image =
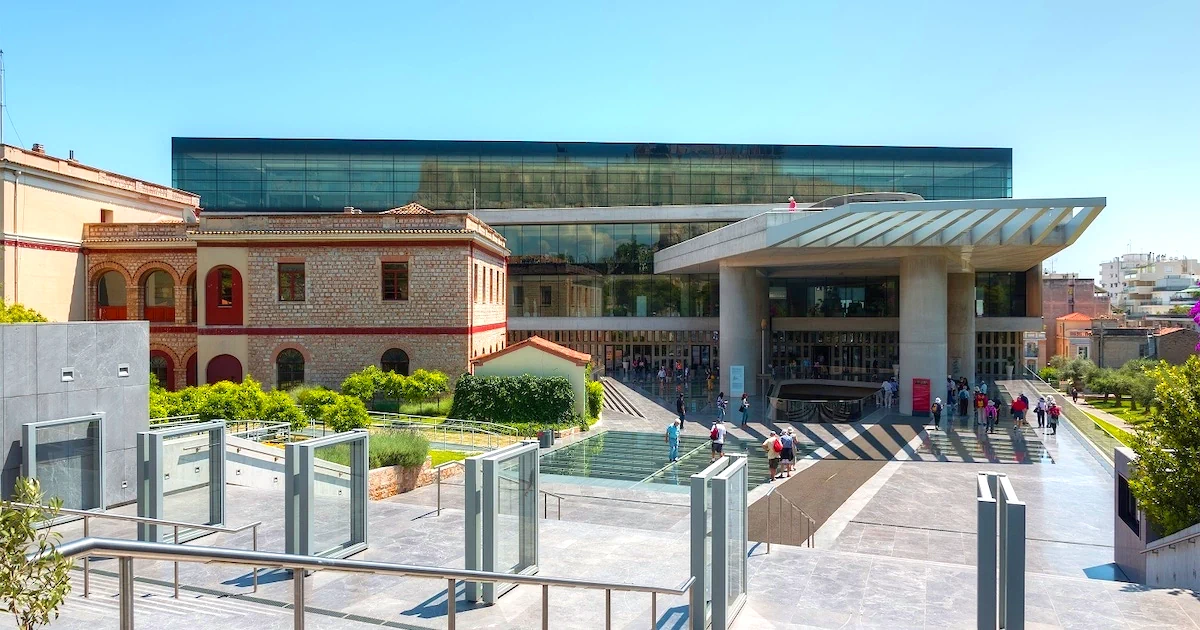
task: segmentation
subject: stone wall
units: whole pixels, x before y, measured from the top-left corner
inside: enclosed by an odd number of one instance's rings
[[[0,325],[0,383],[2,470],[0,493],[8,497],[15,479],[21,474],[21,431],[23,423],[79,416],[104,411],[106,499],[109,506],[136,500],[136,432],[148,430],[149,325],[145,322],[71,322],[61,323]],[[62,368],[74,368],[72,381],[62,381]],[[122,365],[128,366],[128,376],[120,376],[117,369]]]
[[[443,480],[462,473],[462,468],[458,466],[448,466],[436,471],[432,467],[428,457],[420,468],[412,467],[392,466],[370,469],[368,477],[368,497],[372,500],[379,500],[410,491],[414,489],[434,483],[439,475]]]
[[[337,389],[347,375],[369,365],[379,365],[384,352],[391,348],[399,348],[409,356],[410,373],[416,369],[440,370],[454,380],[466,370],[466,336],[461,334],[435,335],[422,334],[410,335],[297,334],[253,335],[247,337],[249,361],[245,366],[248,374],[268,388],[277,384],[275,359],[282,349],[293,348],[298,349],[305,358],[304,381]]]

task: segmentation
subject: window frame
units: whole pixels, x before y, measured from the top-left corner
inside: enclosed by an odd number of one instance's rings
[[[302,385],[304,381],[307,361],[303,353],[299,349],[288,347],[279,351],[275,358],[276,387],[280,389],[289,389],[298,385]],[[298,367],[293,361],[286,364],[281,364],[281,359],[285,357],[288,353],[293,353],[299,357]],[[283,377],[285,368],[291,372],[289,376],[294,377],[286,380]],[[298,369],[299,379],[294,378]]]
[[[386,261],[381,261],[380,276],[381,300],[387,302],[407,302],[410,297],[410,270],[408,261]],[[395,270],[389,270],[388,265],[400,265],[403,270],[403,286],[401,291]],[[388,284],[389,276],[393,283],[393,292],[389,297]]]
[[[285,262],[279,261],[277,265],[277,297],[279,302],[306,302],[306,270],[304,262]],[[285,266],[293,268],[285,270]],[[298,265],[299,269],[295,269]]]

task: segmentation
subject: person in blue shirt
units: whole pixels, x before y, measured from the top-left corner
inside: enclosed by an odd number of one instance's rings
[[[669,461],[676,462],[678,457],[680,434],[680,421],[676,420],[670,425],[666,429],[665,437],[668,447]]]

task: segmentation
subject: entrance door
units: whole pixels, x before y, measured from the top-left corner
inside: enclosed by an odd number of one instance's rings
[[[814,376],[818,378],[823,378],[830,373],[829,367],[832,354],[832,346],[813,346],[813,366]],[[818,365],[820,367],[818,373]]]

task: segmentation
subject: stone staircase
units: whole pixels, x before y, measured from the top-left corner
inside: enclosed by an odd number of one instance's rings
[[[602,408],[613,411],[640,418],[646,417],[642,412],[629,398],[626,394],[627,390],[623,385],[608,376],[601,379],[604,385],[604,398]]]

